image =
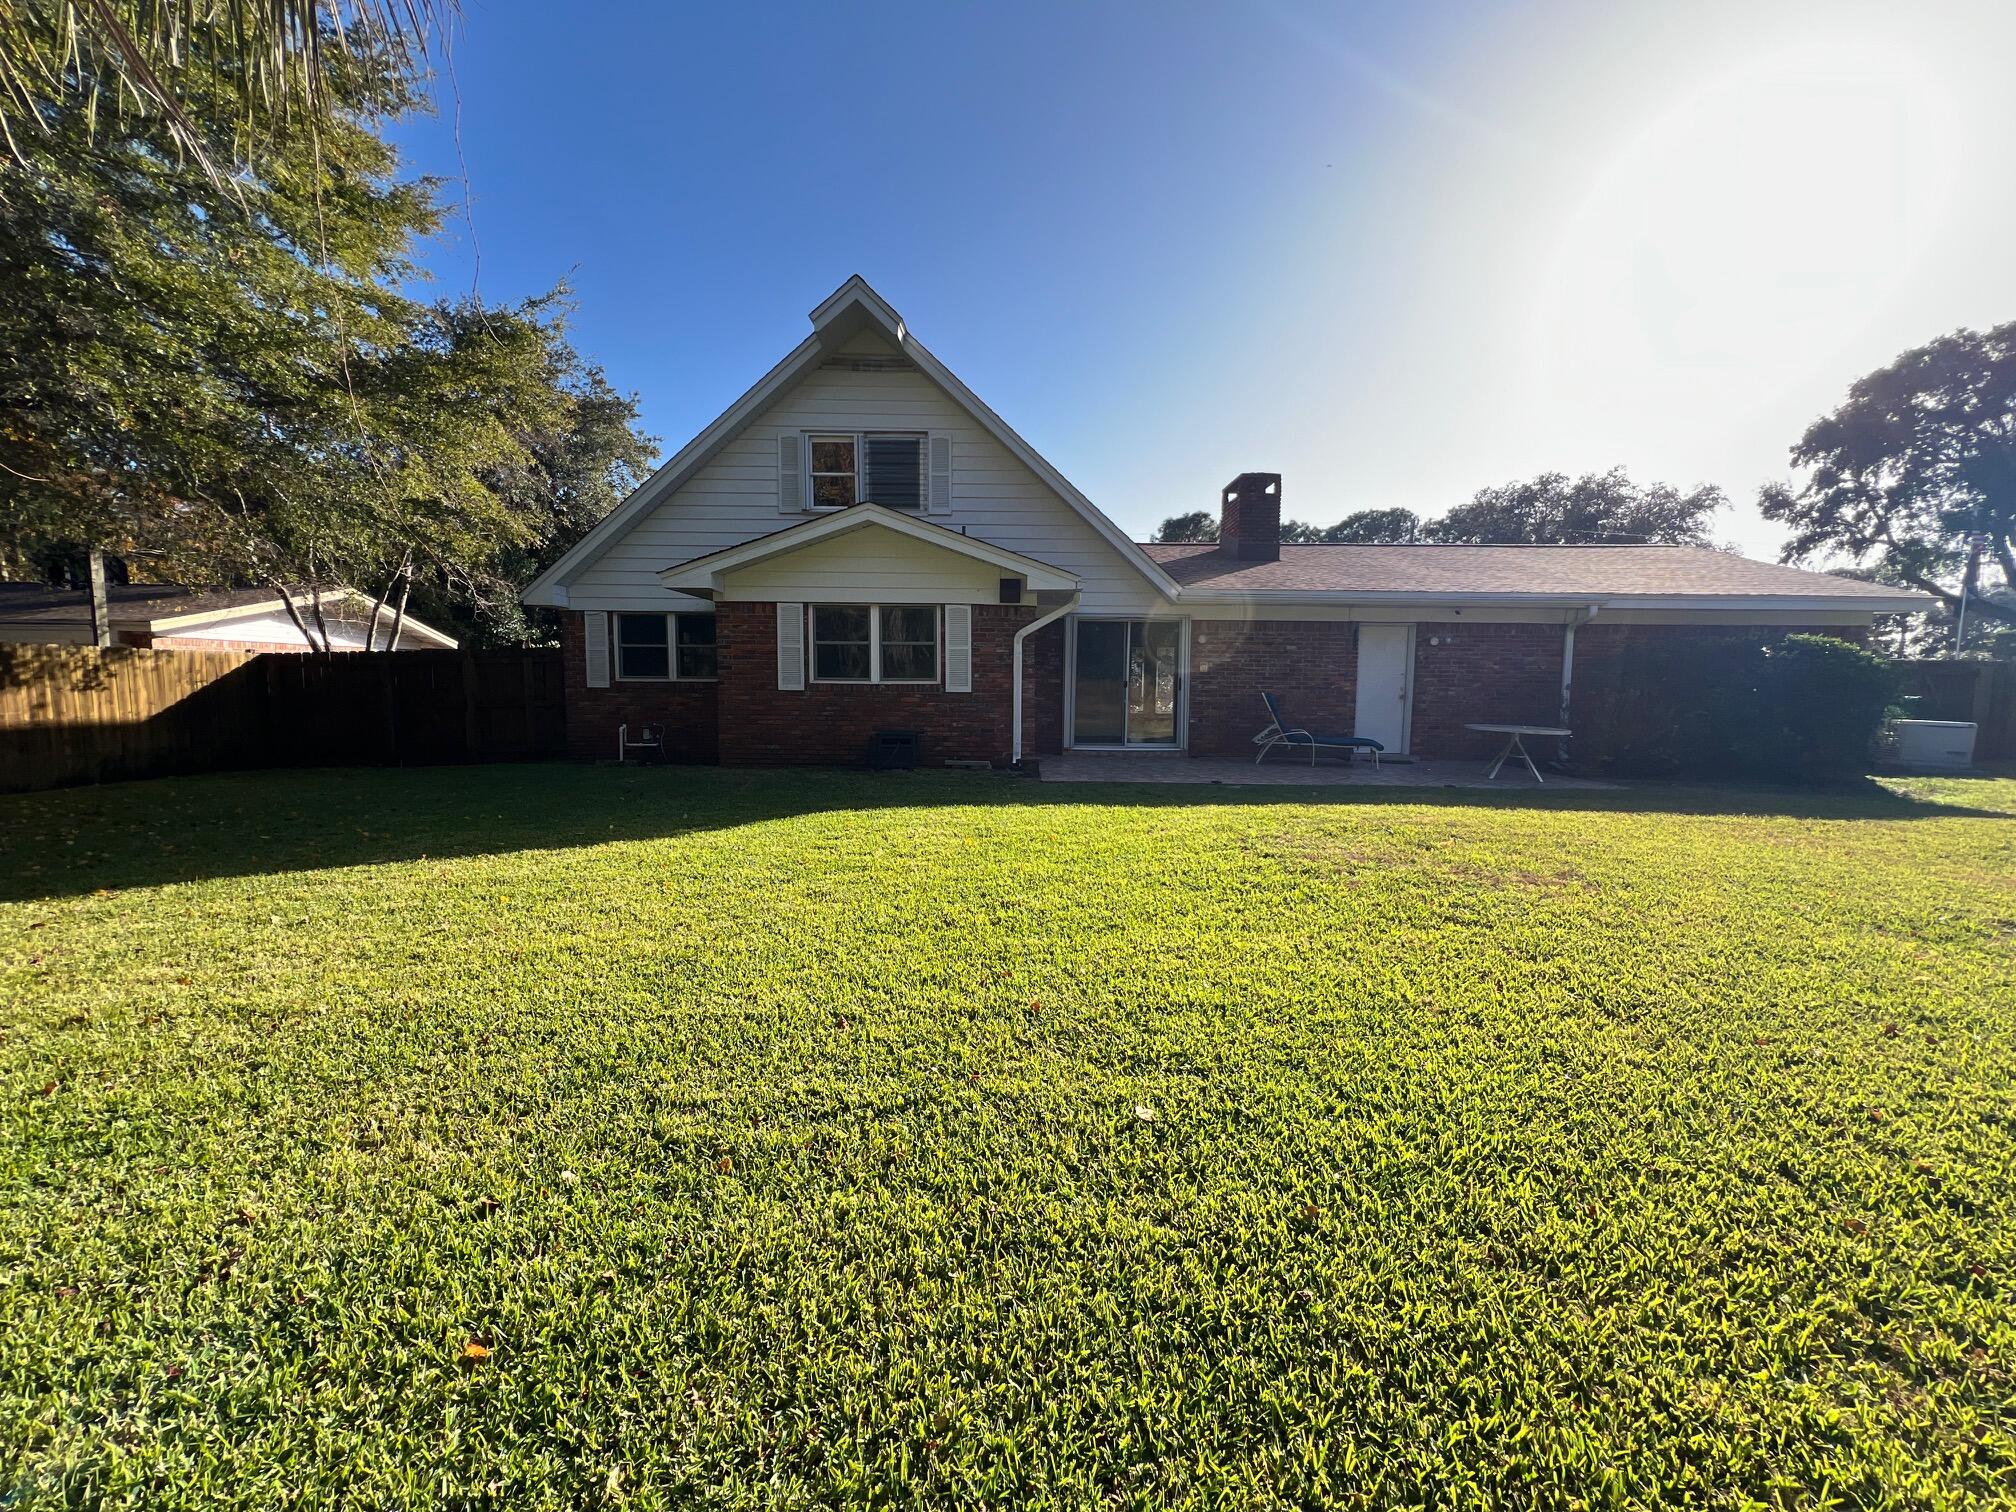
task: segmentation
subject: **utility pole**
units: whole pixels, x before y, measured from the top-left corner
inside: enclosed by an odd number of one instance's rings
[[[1963,576],[1962,591],[1957,614],[1953,651],[1956,657],[1963,653],[1969,595],[1978,577],[1983,553],[1988,543],[1987,534],[1977,532],[1968,536],[1969,556]]]

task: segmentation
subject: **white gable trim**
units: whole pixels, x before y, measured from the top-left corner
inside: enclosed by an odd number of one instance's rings
[[[236,620],[254,620],[285,611],[286,603],[280,596],[270,599],[218,609],[192,612],[146,612],[148,605],[112,605],[112,622],[115,628],[168,635],[187,629],[227,627]],[[402,623],[402,640],[407,634],[445,649],[458,649],[457,640],[408,615]],[[367,594],[351,587],[325,589],[321,598],[325,607],[346,604],[365,608],[374,602]],[[307,595],[296,598],[295,605],[305,620],[312,620]],[[380,625],[389,633],[391,617],[389,610]]]
[[[661,570],[657,576],[666,588],[708,598],[721,587],[721,575],[863,528],[882,528],[941,549],[988,564],[1003,573],[1023,578],[1031,591],[1075,591],[1080,585],[1076,576],[1035,559],[870,502],[803,522],[724,550]]]
[[[1178,587],[1165,571],[911,335],[897,312],[856,274],[810,312],[815,331],[630,495],[624,502],[522,592],[526,604],[566,608],[568,583],[615,544],[632,526],[686,482],[778,396],[850,335],[855,310],[880,329],[914,364],[1040,480],[1082,516],[1132,566],[1169,599],[1179,597]]]

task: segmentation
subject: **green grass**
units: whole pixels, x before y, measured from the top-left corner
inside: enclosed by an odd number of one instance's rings
[[[991,778],[525,768],[234,775],[0,799],[0,1506],[1529,1506],[1967,1506],[2016,1497],[2016,781],[1932,782],[1829,798],[1671,790],[1547,795],[1046,788]]]

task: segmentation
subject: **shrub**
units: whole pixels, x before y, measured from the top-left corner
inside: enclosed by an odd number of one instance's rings
[[[1866,772],[1878,730],[1900,692],[1900,677],[1891,662],[1851,643],[1822,635],[1795,635],[1765,649],[1756,683],[1757,703],[1751,746],[1751,769],[1768,776],[1836,779]]]
[[[1739,775],[1779,780],[1831,780],[1866,771],[1877,731],[1899,688],[1892,664],[1854,644],[1824,635],[1793,635],[1769,645],[1734,634],[1720,637],[1653,637],[1631,644],[1619,660],[1615,684],[1601,701],[1591,736],[1605,770],[1625,776]]]

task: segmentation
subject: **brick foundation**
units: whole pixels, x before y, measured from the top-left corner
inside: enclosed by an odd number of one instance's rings
[[[562,616],[563,671],[568,754],[579,759],[605,760],[615,758],[618,726],[650,723],[665,726],[668,757],[681,762],[711,762],[717,759],[718,683],[701,681],[630,682],[613,680],[608,688],[589,688],[586,683],[583,615],[568,612]]]

